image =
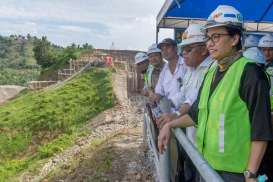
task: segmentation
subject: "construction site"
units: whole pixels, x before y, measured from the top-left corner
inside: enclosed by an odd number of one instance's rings
[[[0,100],[2,105],[18,95],[22,91],[26,89],[34,91],[48,91],[60,88],[74,78],[87,71],[96,67],[108,67],[115,70],[112,76],[112,84],[115,96],[117,100],[114,107],[103,112],[88,121],[83,127],[89,130],[90,134],[81,138],[77,138],[74,144],[61,152],[48,159],[39,169],[35,169],[35,174],[31,171],[25,171],[15,179],[19,181],[80,181],[153,181],[153,167],[150,163],[150,159],[147,144],[143,139],[143,114],[144,98],[138,94],[143,85],[143,76],[134,68],[134,59],[135,51],[97,50],[84,56],[77,60],[70,60],[67,66],[57,71],[55,76],[51,75],[52,80],[32,81],[28,83],[28,88],[16,86],[1,86],[0,91]],[[111,63],[107,64],[105,60],[106,56],[111,56]],[[94,146],[94,142],[99,141],[104,141]]]

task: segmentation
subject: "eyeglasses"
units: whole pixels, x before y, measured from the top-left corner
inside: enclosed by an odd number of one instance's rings
[[[220,38],[222,37],[220,36],[230,36],[230,34],[225,33],[227,34],[222,33],[224,34],[218,33],[214,33],[216,34],[212,34],[212,36],[208,36],[207,34],[206,39],[207,40],[205,40],[207,44],[210,40],[211,41],[215,44],[215,43],[219,42]]]
[[[182,54],[185,53],[191,53],[194,49],[194,48],[202,46],[206,46],[203,44],[196,44],[198,45],[191,46],[187,46],[182,49]]]

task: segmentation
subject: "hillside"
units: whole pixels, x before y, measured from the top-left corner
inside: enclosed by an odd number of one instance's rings
[[[84,135],[84,132],[78,130],[88,119],[93,117],[103,110],[113,106],[113,96],[110,76],[111,74],[108,70],[91,68],[92,69],[72,80],[62,87],[55,90],[28,92],[23,93],[19,96],[4,105],[0,106],[0,181],[7,181],[7,179],[20,171],[27,168],[36,162],[51,156],[55,153],[64,149],[67,145],[71,144],[78,135]]]

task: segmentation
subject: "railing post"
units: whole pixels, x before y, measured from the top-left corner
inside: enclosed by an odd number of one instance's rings
[[[159,181],[162,182],[169,182],[170,180],[170,175],[171,167],[170,169],[171,164],[170,157],[170,145],[168,145],[165,152],[163,154],[159,154]]]
[[[152,151],[154,155],[154,158],[153,158],[155,166],[157,173],[157,175],[159,182],[169,182],[170,180],[170,170],[169,165],[170,167],[169,153],[169,149],[168,149],[162,154],[158,154],[158,152],[156,146],[157,145],[154,140],[151,126],[152,124],[147,112],[145,112],[144,117],[144,128],[146,128],[146,130],[144,130],[144,137],[146,136],[149,147]]]
[[[171,168],[170,151],[170,145],[169,143],[164,153],[163,154],[159,154],[159,181],[162,182],[169,182],[171,178],[170,170]],[[160,110],[164,113],[169,113],[171,109],[170,104],[166,97],[163,97],[160,101],[159,106],[160,104]]]

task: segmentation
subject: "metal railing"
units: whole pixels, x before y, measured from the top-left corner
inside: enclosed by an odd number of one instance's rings
[[[148,143],[150,149],[153,153],[153,160],[154,162],[157,175],[158,178],[160,182],[165,182],[170,181],[170,158],[169,160],[170,155],[169,146],[167,149],[164,154],[162,154],[158,153],[157,147],[157,143],[155,143],[155,137],[157,137],[155,134],[155,129],[146,111],[144,114],[144,138]]]
[[[154,125],[151,120],[147,112],[147,110],[145,107],[144,118],[144,138],[148,143],[150,149],[153,153],[153,159],[155,166],[158,179],[161,182],[169,182],[171,178],[170,175],[170,162],[171,164],[170,157],[170,147],[167,147],[167,150],[163,153],[165,154],[159,154],[157,148],[157,143],[155,143],[155,130]],[[202,157],[195,147],[190,141],[181,129],[177,128],[176,129],[172,129],[172,131],[175,137],[179,143],[183,148],[193,164],[201,176],[205,181],[214,182],[223,182],[223,180],[215,170],[213,170],[206,160]]]

